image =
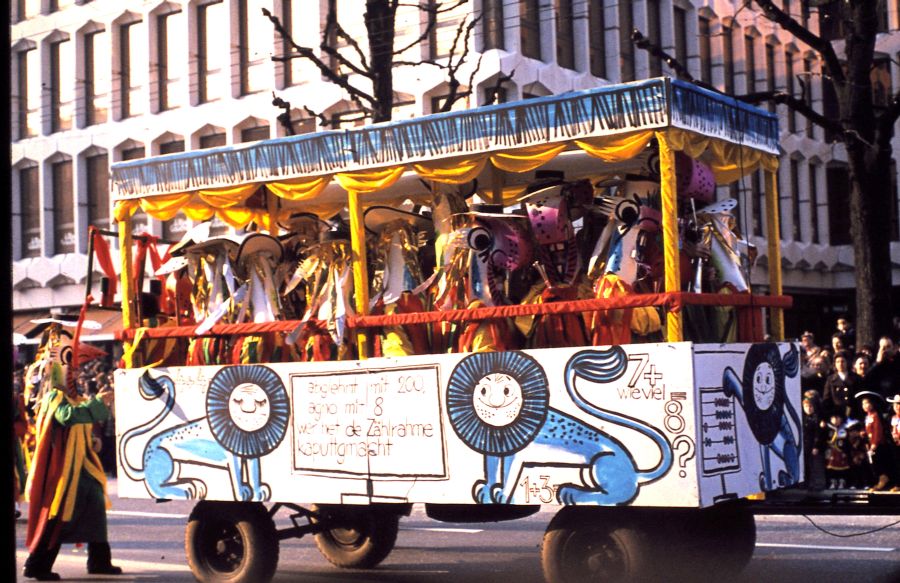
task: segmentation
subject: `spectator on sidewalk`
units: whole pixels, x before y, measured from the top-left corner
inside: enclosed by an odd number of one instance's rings
[[[861,390],[861,378],[851,370],[848,356],[846,352],[841,352],[836,354],[834,361],[834,371],[825,381],[823,395],[824,407],[827,415],[839,410],[844,418],[859,418],[854,400],[854,395]]]

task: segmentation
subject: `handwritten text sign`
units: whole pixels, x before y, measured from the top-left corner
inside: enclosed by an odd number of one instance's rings
[[[293,411],[293,462],[295,471],[316,471],[378,476],[407,477],[439,477],[445,475],[444,448],[437,366],[422,366],[309,375],[291,375]]]

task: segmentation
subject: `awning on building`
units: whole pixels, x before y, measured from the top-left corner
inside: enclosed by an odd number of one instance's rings
[[[122,329],[121,313],[118,309],[111,310],[93,307],[88,309],[85,319],[95,322],[100,327],[84,328],[82,331],[81,342],[101,342],[114,341],[116,332]],[[13,342],[18,345],[39,343],[41,334],[47,325],[32,322],[32,321],[54,317],[49,311],[31,311],[27,312],[13,313],[12,321]],[[70,332],[74,332],[74,328],[70,328]],[[69,313],[69,317],[76,317]]]

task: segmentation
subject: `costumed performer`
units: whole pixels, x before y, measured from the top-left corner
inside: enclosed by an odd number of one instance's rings
[[[50,353],[44,378],[47,390],[40,403],[36,424],[36,448],[27,484],[29,511],[26,542],[30,553],[24,564],[24,577],[45,581],[60,580],[52,568],[62,543],[88,542],[87,570],[89,574],[119,575],[123,570],[111,564],[111,553],[107,537],[106,509],[110,506],[106,492],[106,478],[100,461],[92,446],[93,425],[109,418],[113,394],[111,390],[103,390],[93,397],[82,396],[76,392],[75,377],[79,356],[74,351],[83,352],[81,343],[73,342],[68,333],[54,323],[45,333],[43,343]]]
[[[426,308],[423,298],[423,271],[420,261],[420,251],[433,235],[433,224],[431,216],[422,212],[415,206],[405,204],[398,207],[374,206],[367,208],[364,213],[364,221],[370,247],[371,277],[371,314],[395,314],[425,312]],[[427,324],[412,324],[385,327],[378,337],[376,345],[376,356],[403,356],[417,354],[426,354],[431,351]]]

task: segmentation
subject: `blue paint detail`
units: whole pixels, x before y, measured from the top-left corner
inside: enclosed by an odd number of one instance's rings
[[[644,423],[594,406],[581,397],[575,386],[576,379],[581,378],[597,383],[610,383],[622,377],[627,368],[627,353],[618,346],[605,350],[587,350],[574,354],[565,367],[565,383],[570,399],[583,411],[601,420],[625,426],[651,438],[660,449],[660,461],[654,468],[643,470],[637,468],[634,458],[625,446],[615,438],[578,418],[550,407],[548,398],[533,401],[534,410],[530,421],[541,420],[536,427],[513,422],[500,428],[481,422],[474,411],[473,392],[480,379],[491,373],[501,372],[514,377],[527,395],[526,387],[530,382],[545,388],[548,381],[542,368],[529,356],[515,352],[473,354],[463,359],[452,372],[448,382],[447,407],[452,427],[469,447],[484,454],[484,478],[473,485],[473,499],[482,504],[525,503],[514,498],[523,466],[534,464],[551,466],[560,459],[580,458],[583,479],[581,483],[563,484],[557,491],[557,499],[564,504],[611,505],[628,504],[637,497],[641,485],[657,480],[668,472],[672,464],[672,449],[662,432]],[[515,444],[507,449],[487,447],[485,443]],[[494,437],[483,442],[473,437],[480,434]],[[517,375],[508,372],[517,367]],[[498,366],[499,361],[505,361],[505,366]],[[532,443],[540,448],[529,448]]]
[[[120,443],[119,455],[127,476],[136,481],[143,481],[149,493],[157,499],[202,499],[206,497],[207,485],[202,479],[189,476],[189,468],[193,463],[228,471],[235,499],[243,501],[265,501],[271,499],[270,487],[262,481],[260,458],[275,449],[285,437],[290,417],[290,407],[286,389],[277,374],[267,367],[259,365],[223,367],[211,380],[207,393],[207,416],[171,427],[151,435],[144,448],[141,467],[132,466],[127,455],[127,444],[136,437],[149,434],[161,424],[173,410],[175,402],[175,384],[166,374],[154,379],[146,372],[139,381],[140,393],[146,400],[163,399],[163,408],[151,421],[126,432]],[[228,405],[233,389],[244,383],[253,383],[264,390],[268,399],[269,415],[266,423],[258,430],[249,432],[242,430],[231,420]]]
[[[785,355],[781,355],[777,343],[752,344],[745,357],[743,378],[728,366],[724,371],[722,381],[725,394],[730,397],[734,397],[744,411],[750,429],[760,446],[762,471],[759,477],[760,488],[766,491],[798,483],[800,479],[800,448],[799,433],[803,425],[785,390],[785,378],[796,378],[799,371],[799,359],[797,347],[792,344]],[[774,401],[767,410],[760,410],[755,403],[752,382],[756,368],[765,363],[769,365],[774,375]],[[772,461],[773,456],[781,460],[785,468],[776,475],[773,474]]]

